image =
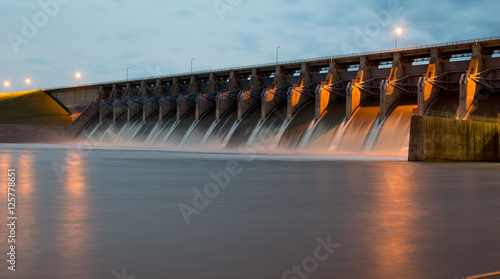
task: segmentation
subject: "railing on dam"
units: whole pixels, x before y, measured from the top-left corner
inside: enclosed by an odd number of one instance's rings
[[[196,75],[239,70],[245,69],[267,67],[272,67],[278,65],[285,65],[329,60],[353,57],[367,56],[369,55],[393,53],[396,49],[392,48],[390,49],[372,51],[357,53],[328,56],[313,58],[295,60],[279,62],[258,64],[252,65],[232,67],[190,72],[188,72],[157,76],[152,76],[148,78],[143,77],[141,78],[116,80],[112,81],[83,84],[78,86],[96,86],[104,84],[135,82],[141,81],[147,79],[157,79]],[[410,51],[414,50],[436,48],[450,46],[467,44],[479,42],[485,42],[497,40],[500,40],[500,36],[494,36],[490,37],[450,42],[425,45],[405,47],[397,48],[398,52]],[[62,87],[45,88],[42,90],[54,90],[67,88],[72,86],[60,86]]]
[[[424,116],[453,119],[459,119],[458,114],[456,113],[429,110],[425,112]],[[500,113],[498,118],[482,116],[471,115],[469,116],[465,120],[475,121],[477,122],[496,123],[500,123]]]
[[[496,277],[500,276],[500,271],[496,272],[487,273],[478,275],[477,275],[465,277],[462,279],[485,279],[489,278]]]

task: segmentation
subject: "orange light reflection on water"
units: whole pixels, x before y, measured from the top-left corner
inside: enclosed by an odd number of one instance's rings
[[[373,204],[369,206],[373,208],[369,230],[371,237],[371,248],[376,256],[375,273],[377,278],[387,278],[397,276],[405,277],[406,268],[414,266],[417,262],[413,257],[413,251],[417,251],[422,244],[417,242],[425,232],[419,231],[416,224],[418,220],[424,218],[425,212],[420,209],[415,197],[418,186],[413,183],[417,179],[413,179],[413,169],[411,163],[403,164],[380,163],[380,175],[373,176],[379,180],[373,181],[374,192],[374,197]]]
[[[82,154],[77,151],[70,150],[67,154],[66,159],[64,163],[65,167],[65,171],[63,175],[63,186],[64,198],[63,207],[61,211],[61,218],[63,222],[62,239],[63,244],[61,253],[66,257],[69,257],[72,264],[78,264],[77,258],[85,253],[86,249],[86,240],[89,236],[89,232],[86,220],[89,215],[86,174],[86,164]]]

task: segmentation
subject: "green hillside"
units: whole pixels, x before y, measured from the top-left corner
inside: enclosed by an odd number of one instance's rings
[[[60,105],[46,93],[42,91],[25,91],[27,92],[6,93],[0,94],[0,124],[15,124],[38,125],[61,126],[68,126],[72,123],[72,119],[69,113]]]

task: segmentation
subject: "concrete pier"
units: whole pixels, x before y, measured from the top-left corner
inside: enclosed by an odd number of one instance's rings
[[[196,97],[195,108],[195,120],[196,122],[200,120],[203,115],[209,110],[213,108],[215,108],[216,104],[215,98],[216,96],[215,92],[214,94],[213,92],[211,97],[209,93],[201,93]]]
[[[243,117],[249,110],[260,102],[261,102],[260,98],[257,97],[253,95],[252,94],[252,90],[241,90],[239,94],[238,93],[237,110],[237,120],[240,121]],[[256,89],[253,89],[254,93],[253,94],[260,94],[261,96],[260,90]],[[259,89],[264,90],[263,88],[259,88]]]
[[[100,105],[99,120],[101,124],[104,120],[106,118],[113,113],[113,105],[108,102],[110,101],[102,101],[101,100]]]
[[[128,104],[127,109],[127,123],[129,122],[135,117],[143,112],[143,108],[144,100],[133,100]]]
[[[179,122],[185,115],[188,112],[194,108],[195,108],[195,101],[191,99],[186,95],[179,95],[177,101],[177,122]]]
[[[369,80],[371,77],[370,70],[371,66],[366,56],[360,56],[359,69],[355,80],[351,82],[347,90],[346,101],[346,119],[349,120],[360,104],[370,97],[370,94],[363,89],[365,81]]]
[[[418,84],[418,108],[422,111],[426,111],[432,102],[440,95],[441,89],[435,82],[437,76],[441,75],[443,71],[441,53],[440,55],[439,49],[435,48],[430,50],[430,59],[427,70],[426,74],[421,78]]]
[[[460,90],[459,95],[460,99],[459,112],[459,118],[465,118],[474,101],[484,87],[484,85],[480,83],[478,75],[485,70],[484,53],[481,49],[481,45],[472,45],[472,54],[471,59],[469,64],[469,68],[466,73],[462,75],[460,83]]]
[[[405,77],[405,63],[403,63],[401,53],[394,53],[393,65],[391,69],[390,75],[388,79],[382,82],[381,86],[380,99],[380,119],[384,119],[387,115],[392,105],[398,100],[403,97],[405,93],[402,88],[397,85],[398,81]]]
[[[161,99],[159,105],[159,122],[162,122],[165,117],[171,113],[177,110],[177,103],[172,101],[169,99]]]
[[[122,116],[127,113],[128,113],[128,107],[127,102],[130,102],[130,100],[125,100],[127,101],[118,101],[113,103],[113,116],[112,121],[115,122]]]
[[[316,96],[315,99],[315,121],[318,121],[323,114],[326,110],[328,106],[332,104],[340,96],[332,92],[335,85],[339,83],[340,79],[339,70],[337,63],[332,59],[329,63],[329,69],[326,77],[326,81],[320,82],[317,87],[315,91]]]
[[[216,117],[215,121],[219,121],[224,113],[225,113],[231,108],[238,105],[237,96],[237,92],[223,91],[225,92],[220,92],[216,97]]]
[[[149,99],[143,104],[143,108],[142,110],[143,116],[142,121],[143,123],[156,112],[159,111],[160,104],[150,99]]]
[[[295,113],[300,107],[313,98],[315,89],[310,76],[308,64],[302,62],[301,69],[301,73],[299,77],[299,83],[292,86],[287,95],[287,120],[291,120]]]

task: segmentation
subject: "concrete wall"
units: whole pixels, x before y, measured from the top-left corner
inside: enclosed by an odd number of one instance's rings
[[[71,139],[74,139],[66,135],[66,127],[43,126],[25,125],[2,124],[0,127],[0,143],[61,143]]]
[[[411,122],[410,137],[409,160],[412,161],[500,161],[500,140],[499,136],[500,128],[500,123],[493,123],[469,121],[444,118],[421,116],[413,116]]]
[[[49,93],[56,98],[66,105],[87,105],[90,101],[95,101],[99,98],[100,92],[100,86],[96,85],[97,86],[74,87],[70,87],[62,89],[52,90],[46,90],[47,93]]]

